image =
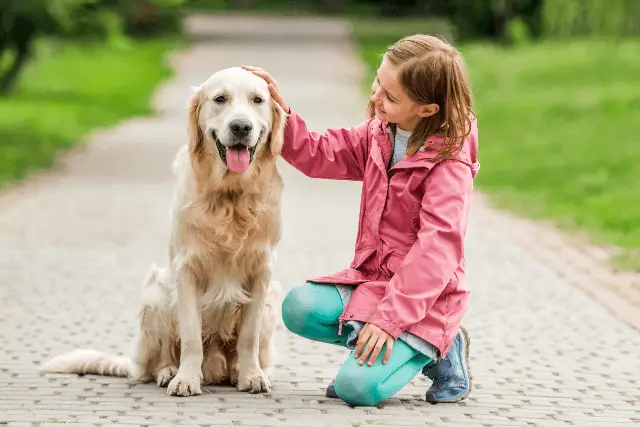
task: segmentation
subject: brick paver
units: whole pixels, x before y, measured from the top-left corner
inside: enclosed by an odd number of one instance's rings
[[[640,422],[640,335],[546,266],[504,232],[501,226],[487,219],[490,215],[481,204],[473,208],[467,246],[469,281],[473,296],[466,323],[472,338],[471,355],[475,389],[469,400],[457,405],[427,405],[423,397],[429,382],[420,376],[396,396],[377,408],[349,408],[338,400],[324,398],[324,388],[347,355],[345,351],[301,339],[280,328],[277,337],[280,354],[271,394],[251,395],[223,387],[207,387],[203,396],[175,399],[151,384],[137,385],[122,379],[95,376],[39,375],[37,365],[43,360],[78,346],[126,353],[134,330],[139,285],[151,262],[164,263],[172,185],[169,164],[185,136],[184,112],[189,85],[200,82],[218,68],[245,63],[261,65],[275,75],[286,98],[314,129],[350,125],[361,119],[365,103],[360,88],[361,69],[343,23],[335,21],[269,21],[227,18],[194,18],[189,25],[199,33],[199,43],[173,58],[178,76],[157,93],[158,117],[130,121],[100,134],[63,169],[31,183],[0,201],[0,344],[0,423],[14,426],[73,424],[257,426],[546,426],[625,426]],[[359,200],[359,184],[308,179],[282,163],[285,185],[283,214],[285,227],[275,274],[286,288],[303,282],[304,278],[343,268],[351,259]],[[246,37],[246,31],[260,31],[259,38]],[[206,38],[214,30],[216,39]]]

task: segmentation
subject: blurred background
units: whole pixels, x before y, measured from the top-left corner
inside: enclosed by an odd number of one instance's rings
[[[6,187],[21,181],[32,170],[54,166],[58,150],[78,146],[89,131],[114,124],[130,116],[150,113],[149,97],[160,82],[171,75],[165,60],[166,52],[186,46],[182,25],[185,15],[195,11],[220,13],[337,16],[351,21],[354,40],[368,71],[361,88],[367,92],[385,47],[405,35],[418,32],[444,35],[458,45],[465,55],[472,81],[480,130],[482,170],[477,180],[479,189],[492,195],[497,203],[530,217],[551,219],[567,230],[587,232],[592,241],[616,248],[613,254],[616,267],[640,272],[640,166],[640,0],[313,0],[0,0],[0,184]]]

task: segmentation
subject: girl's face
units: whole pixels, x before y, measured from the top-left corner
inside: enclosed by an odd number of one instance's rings
[[[372,85],[372,89],[373,93],[371,99],[375,107],[375,115],[379,120],[387,122],[394,123],[402,129],[410,131],[414,129],[422,118],[430,116],[437,113],[439,109],[438,104],[432,104],[420,105],[411,100],[400,84],[398,79],[397,72],[393,66],[389,63],[385,56],[378,70],[376,78]]]

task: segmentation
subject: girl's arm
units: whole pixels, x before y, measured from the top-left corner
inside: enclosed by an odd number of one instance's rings
[[[303,119],[292,110],[279,92],[275,79],[264,70],[258,67],[243,65],[242,68],[264,79],[267,84],[272,97],[289,115],[285,129],[284,142],[281,155],[289,163],[304,174],[313,178],[362,181],[369,149],[368,121],[358,126],[347,129],[329,129],[324,134],[309,131]]]
[[[437,164],[428,176],[420,213],[421,226],[417,240],[395,272],[386,289],[385,295],[378,305],[376,313],[369,321],[385,331],[397,339],[404,330],[423,319],[448,284],[463,256],[463,245],[472,193],[473,179],[470,166],[460,161],[448,160]]]
[[[290,109],[290,114],[285,128],[283,148],[281,154],[286,161],[307,176],[314,178],[323,178],[328,179],[362,181],[368,155],[369,120],[355,127],[343,129],[329,129],[324,133],[309,131],[303,119]]]

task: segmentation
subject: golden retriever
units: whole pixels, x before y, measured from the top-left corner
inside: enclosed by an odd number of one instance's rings
[[[286,113],[271,97],[264,80],[240,68],[235,67],[218,71],[194,91],[189,104],[188,121],[189,141],[179,151],[173,164],[176,183],[173,205],[168,268],[161,269],[153,265],[144,282],[138,329],[133,358],[81,349],[55,357],[40,368],[48,372],[126,376],[141,381],[155,380],[159,386],[167,386],[168,395],[186,396],[201,394],[201,384],[218,384],[228,380],[239,389],[256,393],[269,391],[271,387],[267,374],[272,366],[274,354],[273,340],[275,328],[280,316],[281,290],[277,281],[271,280],[272,261],[281,233],[281,195],[283,184],[276,161],[282,147]]]

